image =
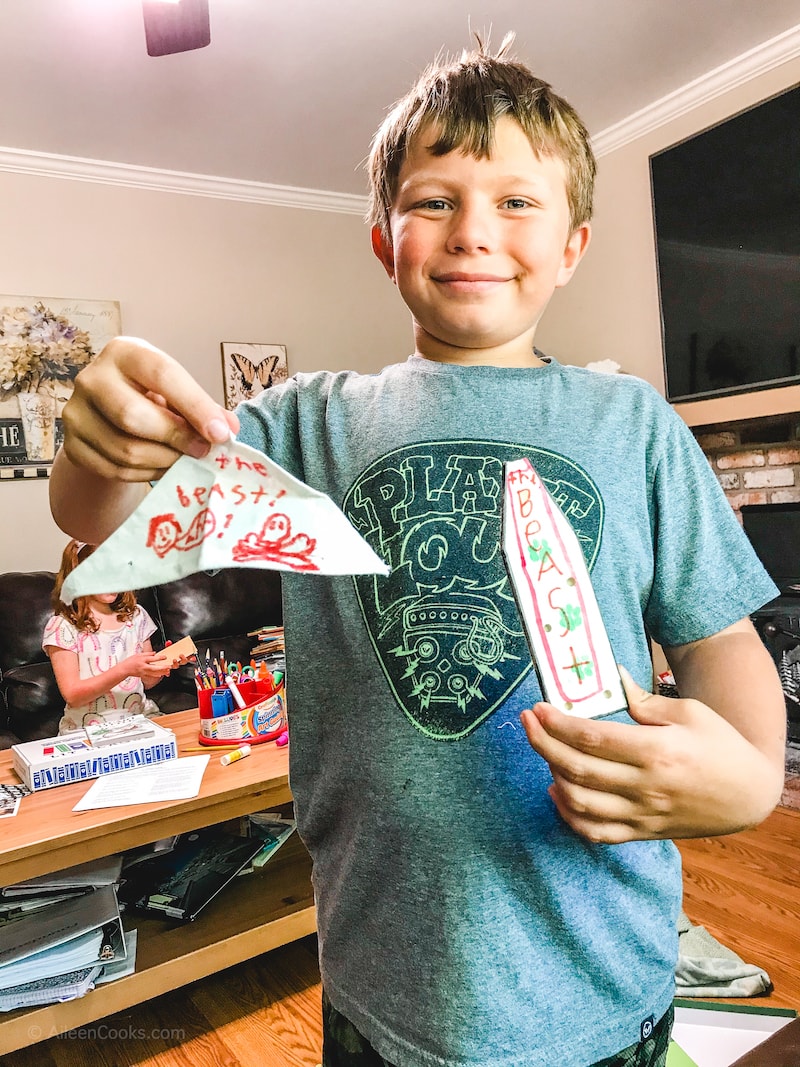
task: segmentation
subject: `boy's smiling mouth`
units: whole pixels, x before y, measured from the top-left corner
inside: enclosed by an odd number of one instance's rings
[[[432,280],[436,283],[443,286],[452,291],[470,293],[489,291],[510,281],[510,277],[483,273],[447,272],[442,274],[432,275]]]

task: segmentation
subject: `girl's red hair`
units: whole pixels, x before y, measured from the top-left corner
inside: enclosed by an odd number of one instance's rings
[[[86,632],[97,632],[98,626],[91,613],[90,606],[91,597],[78,597],[68,605],[63,603],[60,596],[62,587],[68,575],[95,551],[95,546],[72,539],[67,545],[62,555],[61,565],[57,574],[51,601],[54,613],[64,617],[80,630]],[[128,622],[133,616],[138,606],[134,592],[122,592],[118,596],[111,606],[120,622]]]

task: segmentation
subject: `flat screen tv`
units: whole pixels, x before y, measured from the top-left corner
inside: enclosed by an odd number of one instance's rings
[[[685,401],[800,383],[800,87],[795,87],[651,157],[650,162],[667,399]]]

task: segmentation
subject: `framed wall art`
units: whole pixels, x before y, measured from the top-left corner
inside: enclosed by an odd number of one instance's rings
[[[252,399],[267,387],[286,381],[288,374],[286,346],[274,344],[221,342],[221,349],[225,405],[228,410],[232,410],[242,401]]]
[[[119,302],[35,296],[0,295],[0,481],[34,477],[47,477],[62,436],[61,412],[72,391],[76,376],[100,351],[109,340],[121,332]]]

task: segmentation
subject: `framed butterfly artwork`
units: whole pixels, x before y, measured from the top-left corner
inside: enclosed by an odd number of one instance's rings
[[[226,409],[233,410],[241,401],[253,399],[264,389],[287,380],[288,371],[286,346],[273,344],[221,342],[224,395]]]

